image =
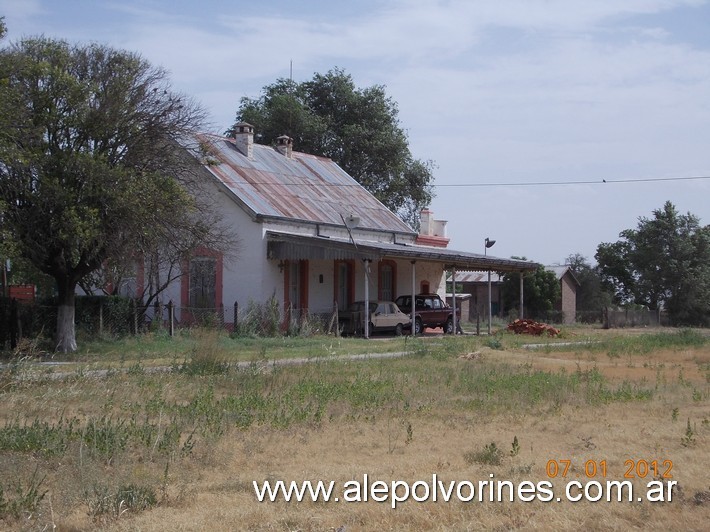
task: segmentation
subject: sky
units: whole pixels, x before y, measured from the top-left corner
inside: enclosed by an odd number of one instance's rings
[[[258,98],[263,87],[291,74],[297,83],[337,67],[351,75],[357,88],[381,84],[396,103],[414,158],[434,161],[435,198],[430,206],[435,218],[448,221],[449,248],[483,254],[485,237],[497,240],[489,255],[524,257],[545,264],[563,263],[570,254],[583,254],[592,264],[598,244],[617,241],[622,230],[637,227],[640,217],[649,217],[668,200],[682,213],[693,213],[706,226],[710,220],[710,0],[361,0],[337,1],[171,0],[0,0],[0,12],[9,28],[5,44],[38,34],[77,43],[97,42],[138,53],[153,64],[168,70],[173,87],[200,102],[211,115],[209,130],[222,133],[234,122],[241,97]]]

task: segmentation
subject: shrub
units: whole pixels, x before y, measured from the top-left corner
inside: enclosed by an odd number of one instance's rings
[[[274,294],[264,303],[258,303],[250,300],[248,304],[245,312],[239,321],[235,326],[234,334],[240,336],[253,336],[270,337],[277,336],[280,331],[280,318],[279,304]]]
[[[94,486],[91,492],[86,492],[84,496],[88,506],[90,516],[96,519],[104,517],[111,517],[116,518],[120,517],[127,512],[137,512],[146,510],[154,507],[157,503],[157,498],[155,490],[149,486],[143,486],[135,484],[121,486],[114,492],[108,487],[104,485]]]
[[[470,451],[464,454],[464,459],[468,465],[475,463],[498,466],[502,463],[503,451],[497,447],[496,442],[492,442],[483,448],[483,450],[477,451]]]
[[[41,486],[44,481],[45,477],[39,478],[38,477],[36,468],[25,488],[19,480],[14,481],[13,487],[14,497],[9,498],[5,496],[5,491],[2,484],[0,484],[0,519],[12,518],[19,519],[27,514],[31,515],[36,513],[48,490],[41,491]]]

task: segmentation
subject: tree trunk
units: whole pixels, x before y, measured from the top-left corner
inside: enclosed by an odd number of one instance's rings
[[[77,348],[75,333],[75,284],[67,283],[58,283],[59,287],[59,301],[57,319],[56,342],[57,340],[55,351],[63,353],[68,353],[75,352]]]

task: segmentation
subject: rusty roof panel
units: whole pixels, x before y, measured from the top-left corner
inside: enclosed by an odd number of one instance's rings
[[[252,211],[254,215],[342,225],[341,215],[355,214],[361,218],[360,228],[414,234],[412,229],[382,204],[330,159],[292,151],[292,158],[286,157],[271,146],[253,144],[253,158],[249,159],[237,149],[233,139],[206,134],[198,136],[200,141],[210,146],[210,157],[218,162],[204,166]]]

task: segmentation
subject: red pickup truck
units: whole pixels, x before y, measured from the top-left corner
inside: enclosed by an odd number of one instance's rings
[[[434,328],[438,327],[442,327],[445,333],[449,334],[453,333],[453,310],[436,294],[421,294],[415,296],[415,334],[421,334],[426,327]],[[405,295],[397,298],[396,303],[402,312],[411,316],[411,296]]]

